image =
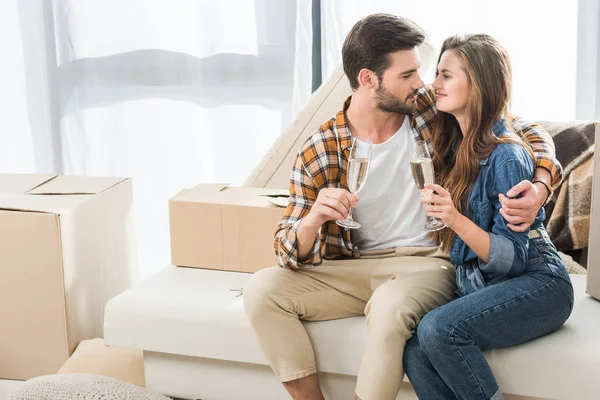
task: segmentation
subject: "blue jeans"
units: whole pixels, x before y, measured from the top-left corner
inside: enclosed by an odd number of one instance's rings
[[[530,264],[523,275],[490,286],[455,300],[428,313],[421,321],[414,336],[407,343],[404,353],[404,368],[420,400],[435,399],[495,400],[503,398],[492,372],[483,354],[483,350],[513,346],[546,335],[560,328],[570,315],[573,304],[573,289],[567,273],[554,250],[543,244],[532,244],[529,253],[539,257],[530,258]]]

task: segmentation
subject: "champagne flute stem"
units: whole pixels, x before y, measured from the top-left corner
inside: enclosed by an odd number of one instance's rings
[[[353,220],[352,215],[353,208],[351,206],[349,209],[348,217],[347,215],[346,219]]]

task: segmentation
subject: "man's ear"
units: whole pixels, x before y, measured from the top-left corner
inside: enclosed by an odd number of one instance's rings
[[[363,86],[369,89],[376,88],[378,87],[378,79],[376,75],[373,71],[364,68],[359,71],[358,78],[358,80],[361,86]]]

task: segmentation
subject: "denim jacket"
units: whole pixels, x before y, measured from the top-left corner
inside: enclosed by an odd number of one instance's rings
[[[512,144],[499,144],[489,156],[480,160],[480,169],[473,186],[468,205],[468,218],[489,234],[491,243],[489,258],[487,263],[480,259],[465,243],[460,237],[455,236],[450,251],[451,260],[456,267],[457,291],[459,295],[466,295],[492,284],[501,282],[524,273],[529,263],[529,229],[524,232],[514,232],[507,227],[507,222],[500,213],[501,204],[498,197],[499,193],[505,194],[514,186],[523,180],[532,180],[535,168],[532,158],[522,145]],[[492,130],[497,137],[501,137],[509,132],[503,119],[495,123]],[[542,228],[545,213],[542,207],[530,229]]]

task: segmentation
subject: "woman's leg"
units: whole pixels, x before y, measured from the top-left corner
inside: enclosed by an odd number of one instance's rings
[[[472,400],[481,399],[501,399],[502,397],[492,372],[481,350],[505,347],[525,342],[555,331],[564,323],[570,314],[573,302],[572,286],[566,281],[541,275],[527,274],[486,288],[445,305],[427,314],[420,323],[417,331],[419,346],[435,370],[458,399]],[[417,392],[430,393],[422,397],[428,399],[444,398],[443,393],[433,394],[434,389],[424,376],[431,373],[431,369],[420,366],[409,366],[408,375]]]
[[[421,348],[417,331],[407,343],[404,352],[403,362],[405,371],[419,399],[424,400],[455,400],[456,396],[454,394],[435,369]]]

